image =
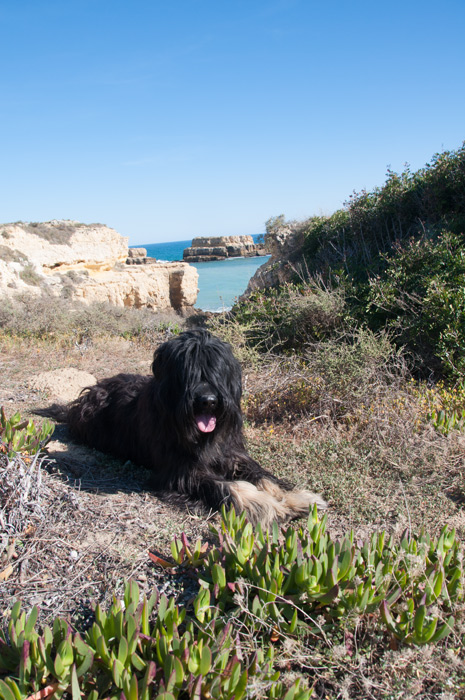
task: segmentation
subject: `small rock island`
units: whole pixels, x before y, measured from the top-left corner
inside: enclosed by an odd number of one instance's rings
[[[191,247],[184,249],[183,256],[183,261],[189,263],[219,261],[234,257],[253,257],[267,255],[264,244],[255,244],[251,235],[244,235],[243,236],[203,237],[193,238]]]

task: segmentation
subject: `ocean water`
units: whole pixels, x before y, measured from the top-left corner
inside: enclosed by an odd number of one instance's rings
[[[198,286],[199,292],[195,307],[205,311],[220,311],[230,309],[238,298],[245,290],[250,279],[258,268],[268,260],[270,256],[259,256],[250,258],[233,258],[222,261],[197,263],[192,265],[198,270],[199,276]],[[150,244],[143,244],[133,247],[144,247],[147,251],[147,256],[155,258],[160,261],[169,261],[182,260],[183,250],[191,245],[191,240]],[[253,235],[255,242],[261,234]]]

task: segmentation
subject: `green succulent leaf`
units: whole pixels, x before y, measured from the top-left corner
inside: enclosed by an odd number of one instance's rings
[[[10,684],[15,681],[10,681],[8,683],[0,678],[0,698],[3,700],[22,700],[23,695],[22,697],[20,693],[19,699],[13,690]]]
[[[81,700],[81,693],[77,674],[75,665],[73,665],[71,675],[71,688],[72,700]]]

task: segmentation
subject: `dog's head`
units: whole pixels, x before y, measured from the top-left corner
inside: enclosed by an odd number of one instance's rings
[[[159,346],[154,354],[152,369],[156,381],[157,393],[156,400],[159,406],[159,412],[169,417],[180,441],[187,445],[197,445],[205,441],[215,439],[221,432],[240,429],[242,422],[240,408],[241,390],[241,370],[239,362],[235,359],[230,346],[203,329],[182,333]]]

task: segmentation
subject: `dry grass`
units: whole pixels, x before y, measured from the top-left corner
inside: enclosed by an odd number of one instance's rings
[[[245,415],[250,423],[250,441],[257,458],[273,470],[280,470],[289,478],[323,493],[333,507],[330,521],[339,535],[353,527],[361,537],[377,528],[397,532],[407,528],[417,533],[423,526],[433,534],[447,523],[465,537],[465,519],[462,508],[465,497],[465,434],[455,431],[446,437],[435,430],[428,420],[423,395],[414,391],[402,360],[386,363],[383,354],[377,359],[366,355],[364,365],[357,362],[349,382],[346,376],[338,380],[335,356],[322,363],[323,354],[316,358],[274,358],[259,369],[251,370],[246,377]]]
[[[2,485],[0,496],[0,519],[2,523],[0,600],[4,610],[9,609],[17,598],[23,600],[25,609],[38,604],[42,622],[50,622],[58,614],[78,625],[88,616],[93,603],[111,604],[112,596],[121,594],[126,580],[132,578],[138,581],[142,590],[148,592],[156,586],[172,595],[192,595],[192,582],[181,575],[167,574],[151,562],[148,551],[156,551],[169,558],[169,545],[174,533],[185,531],[191,538],[206,530],[205,521],[182,511],[173,511],[145,490],[142,477],[101,455],[90,455],[78,450],[67,450],[62,458],[56,450],[56,445],[51,443],[50,448],[53,458],[43,456],[27,464],[20,456],[9,462],[2,455],[0,462]],[[28,476],[33,485],[28,496],[23,488]]]

